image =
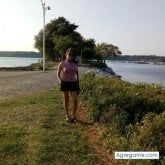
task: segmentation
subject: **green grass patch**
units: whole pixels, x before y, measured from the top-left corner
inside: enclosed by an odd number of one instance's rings
[[[94,163],[97,159],[88,141],[87,137],[83,134],[82,130],[84,126],[82,123],[70,124],[72,123],[66,123],[63,109],[62,98],[60,91],[56,88],[49,90],[28,95],[11,99],[1,100],[0,105],[1,114],[0,119],[0,164],[50,164],[90,164]]]
[[[20,156],[24,153],[24,148],[26,145],[26,144],[23,139],[25,135],[25,131],[20,127],[15,125],[1,125],[0,130],[0,164],[9,164],[8,160],[9,156],[11,160],[10,163],[13,164],[17,160],[18,162]]]

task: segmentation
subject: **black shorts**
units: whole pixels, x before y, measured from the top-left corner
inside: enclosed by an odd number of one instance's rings
[[[62,81],[61,83],[60,90],[64,92],[68,91],[77,92],[78,92],[79,88],[78,82],[76,81],[68,82],[70,81]]]

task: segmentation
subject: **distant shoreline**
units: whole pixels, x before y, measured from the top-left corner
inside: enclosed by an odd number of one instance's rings
[[[0,57],[17,57],[24,58],[22,57],[31,58],[42,58],[42,54],[41,56],[40,52],[28,51],[30,52],[22,51],[0,51]]]
[[[22,66],[18,67],[0,67],[0,71],[32,71],[32,67],[30,66]]]

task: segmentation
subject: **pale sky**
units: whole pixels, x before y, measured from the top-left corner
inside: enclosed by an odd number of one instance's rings
[[[119,47],[123,54],[134,55],[154,55],[165,56],[165,0],[45,0],[46,4],[52,8],[46,11],[46,23],[47,23],[61,16],[65,17],[70,23],[74,23],[79,26],[77,30],[83,37],[87,39],[91,38],[95,39],[96,43],[106,42],[107,43],[113,44]],[[39,0],[0,0],[0,51],[37,51],[34,47],[34,37],[40,30],[43,26],[43,19],[41,1]]]

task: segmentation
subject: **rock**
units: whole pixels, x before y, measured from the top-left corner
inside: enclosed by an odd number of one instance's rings
[[[87,73],[85,74],[89,73],[93,75],[93,76],[97,76],[106,77],[104,76],[109,77],[116,77],[120,78],[121,76],[120,75],[116,75],[114,71],[110,68],[106,68],[105,70],[97,69],[98,68],[94,69],[90,69],[84,73]]]

